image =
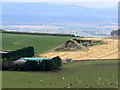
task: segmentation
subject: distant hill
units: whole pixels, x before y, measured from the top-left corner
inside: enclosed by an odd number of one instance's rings
[[[13,2],[15,3],[2,3],[2,18],[3,24],[36,24],[44,23],[59,22],[117,22],[118,18],[117,20],[118,13],[117,15],[117,7],[103,8],[88,8],[75,5],[67,5],[51,3],[17,3]]]

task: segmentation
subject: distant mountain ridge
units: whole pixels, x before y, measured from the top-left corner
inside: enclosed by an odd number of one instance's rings
[[[4,3],[3,2],[2,7],[3,24],[20,23],[33,23],[50,22],[117,22],[117,8],[104,8],[106,9],[86,8],[82,7],[73,5],[64,5],[48,3]]]

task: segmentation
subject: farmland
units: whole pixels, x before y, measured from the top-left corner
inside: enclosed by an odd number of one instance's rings
[[[98,61],[81,61],[70,63],[64,64],[62,68],[63,69],[58,71],[52,72],[33,72],[9,71],[3,71],[2,75],[3,77],[3,88],[117,88],[118,86],[118,61],[116,60],[107,60],[102,61],[96,60]]]
[[[11,34],[2,34],[2,49],[5,50],[14,50],[25,47],[26,46],[33,46],[36,52],[38,53],[42,53],[51,49],[63,43],[67,40],[71,38],[72,37],[68,37],[54,36],[43,36],[31,35],[27,35]]]
[[[67,63],[62,65],[62,69],[57,71],[41,72],[33,72],[13,71],[3,71],[2,74],[2,84],[3,88],[117,88],[118,86],[118,60],[114,59],[115,60],[110,60],[114,58],[112,58],[107,60],[100,60],[100,58],[96,59],[98,60],[80,61],[75,62],[69,63]],[[45,36],[27,35],[7,34],[3,34],[3,40],[2,42],[3,46],[3,50],[15,50],[19,48],[22,48],[26,46],[33,46],[38,53],[43,53],[42,55],[46,54],[47,51],[56,47],[65,42],[65,41],[70,39],[72,37],[67,37],[49,36]],[[107,54],[113,50],[117,50],[117,44],[118,44],[116,40],[114,40],[114,43],[107,40],[109,44],[94,46],[89,49],[91,50],[87,52],[91,52],[93,53],[88,53],[86,52],[84,53],[88,55],[87,58],[90,59],[89,55],[90,56],[93,55],[97,57],[98,57],[99,53],[98,51],[102,48],[105,49],[101,51],[103,51],[107,48],[105,47],[111,48],[106,50]],[[66,53],[71,53],[71,57],[72,56],[74,52],[68,52]],[[114,57],[118,58],[116,53]],[[90,51],[92,50],[93,47],[94,49],[94,52]],[[96,46],[98,49],[99,50],[95,50]],[[81,52],[77,52],[78,54],[83,53]],[[95,55],[96,51],[98,53]],[[80,56],[79,55],[79,60],[80,60]],[[67,52],[63,52],[61,53],[65,53]],[[110,46],[113,45],[112,47]]]
[[[53,57],[57,55],[61,57],[62,59],[71,58],[74,60],[84,60],[99,59],[115,59],[119,58],[118,55],[120,53],[118,48],[119,46],[118,42],[120,41],[118,39],[114,39],[100,38],[84,38],[82,39],[89,40],[100,40],[104,42],[105,42],[105,44],[97,45],[91,47],[90,46],[88,51],[80,51],[66,52],[68,51],[61,52],[63,51],[57,52],[49,52],[42,54],[39,55],[43,57],[46,56],[50,58]]]

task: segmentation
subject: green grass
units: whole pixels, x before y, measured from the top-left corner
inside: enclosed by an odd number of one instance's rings
[[[86,88],[86,84],[88,88],[112,88],[117,87],[118,77],[118,61],[116,60],[107,60],[105,61],[82,61],[70,63],[64,64],[61,70],[53,72],[33,72],[9,71],[3,71],[2,75],[3,77],[3,88],[69,88],[67,87],[74,88]],[[100,78],[102,78],[98,81],[96,81]],[[68,85],[68,84],[72,84],[73,85]],[[64,81],[63,79],[64,76]],[[87,83],[84,82],[86,81]],[[30,80],[30,84],[29,82]],[[43,81],[40,81],[41,80]]]
[[[38,53],[42,53],[56,47],[61,44],[68,40],[69,39],[73,38],[72,37],[68,37],[56,36],[45,36],[31,35],[13,34],[4,34],[6,33],[2,34],[2,49],[5,50],[14,50],[28,46],[33,46]]]
[[[106,88],[117,87],[118,77],[118,61],[116,60],[105,60],[103,61],[81,61],[77,62],[69,63],[63,65],[61,70],[53,72],[31,72],[13,71],[3,71],[2,74],[2,84],[3,88],[69,88],[67,87],[74,88],[86,88],[86,84],[88,88],[92,87],[93,88]],[[42,53],[58,46],[63,43],[67,40],[71,38],[72,37],[45,36],[27,35],[9,34],[3,34],[2,43],[3,49],[6,50],[14,50],[25,47],[26,46],[33,46],[38,53]],[[100,77],[102,79],[98,81],[97,81]],[[65,79],[63,80],[62,78],[64,77]],[[68,84],[72,84],[73,85],[68,85]],[[84,82],[86,81],[87,83]],[[104,86],[103,84],[104,82]]]

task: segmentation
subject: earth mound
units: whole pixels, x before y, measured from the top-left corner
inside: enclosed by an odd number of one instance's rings
[[[79,39],[74,38],[76,39],[71,39],[67,41],[63,44],[54,49],[54,51],[72,51],[85,50],[85,51],[90,50],[88,48],[89,46],[93,46],[101,43],[101,41],[85,40]]]

